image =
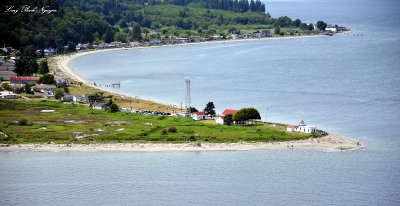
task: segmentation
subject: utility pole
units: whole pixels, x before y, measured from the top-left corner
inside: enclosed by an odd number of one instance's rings
[[[266,124],[267,122],[267,117],[268,113],[267,115],[269,108],[267,106],[266,111]]]
[[[188,111],[189,116],[191,113],[191,98],[190,91],[191,93],[190,88],[190,81],[186,76],[185,80],[186,84],[186,92],[187,90],[185,99],[186,103],[186,107]]]

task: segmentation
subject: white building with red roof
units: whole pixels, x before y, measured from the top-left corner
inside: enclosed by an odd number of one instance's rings
[[[232,115],[232,116],[236,114],[237,112],[237,110],[231,109],[225,109],[221,115],[215,119],[216,123],[216,124],[223,125],[224,123],[224,117],[227,115]]]
[[[196,112],[192,114],[192,118],[195,120],[203,120],[207,119],[208,116],[207,116],[205,112]]]

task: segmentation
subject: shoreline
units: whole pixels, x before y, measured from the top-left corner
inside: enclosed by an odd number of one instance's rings
[[[264,150],[268,151],[275,150],[314,150],[318,151],[331,152],[355,150],[364,148],[359,142],[347,137],[336,135],[327,135],[327,136],[302,140],[282,142],[250,142],[228,143],[175,143],[115,143],[93,144],[32,144],[6,144],[0,145],[0,152],[188,152],[211,151],[247,151]]]
[[[279,37],[275,37],[255,39],[244,39],[213,41],[200,42],[196,42],[180,44],[174,44],[153,46],[149,46],[133,47],[125,48],[103,49],[91,50],[87,51],[77,52],[70,54],[56,55],[58,56],[50,57],[55,61],[56,69],[61,72],[61,76],[70,78],[74,81],[79,82],[91,88],[101,90],[108,93],[126,98],[138,99],[152,102],[177,109],[180,107],[172,103],[158,101],[151,99],[146,99],[142,97],[131,95],[106,88],[97,86],[87,80],[76,73],[70,65],[70,62],[75,59],[88,55],[103,52],[109,52],[125,50],[147,49],[158,48],[170,47],[183,46],[188,46],[212,44],[235,43],[245,42],[260,41],[283,40],[291,39],[295,39],[324,37],[327,35],[308,35],[306,36],[299,36]],[[348,32],[344,32],[337,35],[345,34]]]

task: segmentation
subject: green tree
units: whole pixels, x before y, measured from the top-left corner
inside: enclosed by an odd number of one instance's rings
[[[38,65],[35,56],[30,56],[24,55],[18,60],[17,61],[15,71],[18,75],[23,76],[29,76],[35,73],[37,73],[38,69]]]
[[[204,112],[208,115],[214,116],[215,114],[215,106],[213,102],[208,102],[204,110]]]
[[[1,86],[3,90],[7,91],[11,90],[11,87],[8,83],[4,82],[4,84],[3,82]]]
[[[300,19],[296,19],[296,20],[292,22],[292,26],[295,27],[300,27],[301,22],[302,23]]]
[[[233,117],[233,120],[236,121],[241,122],[250,120],[261,119],[261,117],[258,111],[254,108],[242,108],[244,109],[240,109]]]
[[[224,124],[229,125],[231,125],[233,122],[233,115],[232,114],[228,114],[224,116],[223,121],[224,119]]]
[[[326,23],[323,21],[318,21],[316,25],[319,30],[325,30],[326,26],[327,28],[327,23]]]
[[[279,26],[276,26],[274,30],[274,34],[280,34],[281,31]]]
[[[104,99],[103,92],[96,92],[96,93],[88,95],[88,100],[90,104],[92,104],[96,102],[102,102]]]
[[[39,68],[39,73],[42,74],[46,74],[50,71],[49,70],[47,59],[44,59],[40,61]]]
[[[142,39],[141,36],[141,29],[139,25],[138,23],[137,25],[136,21],[134,24],[133,22],[132,31],[132,38],[133,40],[140,41]]]
[[[33,86],[29,83],[25,83],[24,86],[23,91],[24,89],[25,93],[29,94],[33,94],[32,89],[31,87]]]
[[[54,76],[51,74],[44,74],[44,75],[40,77],[39,82],[41,84],[54,84],[55,82]]]
[[[314,26],[311,22],[308,26],[308,30],[310,31],[314,30]]]
[[[57,88],[55,91],[55,96],[54,94],[55,99],[60,99],[63,95],[64,97],[64,89],[62,88]]]

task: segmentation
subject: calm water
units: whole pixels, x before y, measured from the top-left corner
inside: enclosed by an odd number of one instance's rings
[[[320,19],[352,28],[353,34],[331,37],[293,39],[227,43],[98,53],[75,60],[72,65],[76,72],[90,81],[105,84],[121,81],[122,87],[119,92],[176,104],[184,102],[185,90],[184,78],[189,77],[192,83],[192,102],[195,107],[203,108],[208,101],[213,101],[219,113],[226,108],[256,107],[268,121],[294,123],[302,119],[311,124],[335,133],[346,135],[358,139],[366,145],[366,150],[331,153],[312,151],[272,151],[184,153],[0,153],[0,205],[54,205],[58,204],[113,205],[126,205],[130,204],[151,205],[167,204],[172,205],[245,205],[400,205],[400,126],[400,57],[400,28],[399,1],[358,0],[349,2],[328,0],[300,1],[268,1],[267,6],[272,16],[287,15],[291,17],[313,22]]]

